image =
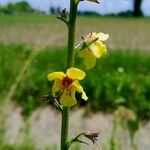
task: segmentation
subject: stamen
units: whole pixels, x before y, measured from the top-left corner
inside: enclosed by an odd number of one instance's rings
[[[69,88],[70,84],[71,85],[73,81],[72,79],[68,77],[64,77],[61,84],[62,86],[62,90],[67,89],[65,88]]]

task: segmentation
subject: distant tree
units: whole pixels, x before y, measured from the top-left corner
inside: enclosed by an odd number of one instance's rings
[[[59,7],[57,7],[56,10],[57,14],[59,12],[61,12],[61,8]]]
[[[142,16],[143,14],[141,9],[141,5],[143,0],[134,0],[133,14],[133,16],[138,17],[138,16]]]
[[[16,10],[15,5],[11,3],[8,3],[6,7],[4,7],[4,13],[9,14],[14,14]]]
[[[0,14],[3,13],[3,8],[0,4]]]
[[[50,14],[56,14],[56,8],[52,6],[51,6],[49,10]]]
[[[56,14],[60,12],[61,12],[61,8],[59,7],[55,7],[51,6],[49,10],[49,13],[52,14]]]
[[[29,4],[25,1],[20,1],[22,2],[18,2],[13,4],[14,3],[9,3],[5,6],[1,6],[0,9],[0,13],[8,14],[23,13],[30,13],[34,12],[34,11]]]
[[[29,13],[33,12],[33,10],[29,4],[27,3],[29,2],[23,1],[19,2],[18,1],[15,5],[15,8],[17,12],[22,12]]]
[[[98,13],[93,11],[78,11],[78,15],[83,16],[102,16]]]
[[[129,10],[121,12],[117,14],[116,15],[116,16],[125,17],[132,17],[133,15],[133,11]]]

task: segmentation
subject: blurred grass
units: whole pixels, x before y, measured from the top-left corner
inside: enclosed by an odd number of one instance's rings
[[[10,16],[2,15],[0,17],[0,42],[3,43],[25,44],[31,47],[41,48],[50,47],[55,47],[56,45],[61,47],[65,45],[67,40],[67,31],[65,25],[60,21],[55,18],[55,16],[37,15],[14,15]],[[132,49],[145,50],[149,51],[150,43],[150,27],[149,29],[150,19],[148,18],[126,18],[104,17],[90,17],[90,21],[88,17],[78,17],[77,36],[77,41],[79,41],[81,36],[93,31],[98,32],[102,31],[110,34],[110,39],[108,43],[112,49]]]
[[[31,53],[32,52],[27,49],[23,47],[25,46],[17,45],[19,46],[13,45],[8,45],[6,46],[2,44],[0,44],[0,79],[1,77],[0,84],[0,98],[7,94],[8,91],[10,86],[13,84],[16,77],[20,71],[19,69],[21,69],[23,64],[24,64],[27,58]]]
[[[115,110],[119,105],[123,105],[128,107],[135,111],[139,119],[143,119],[147,120],[150,119],[150,69],[150,53],[145,53],[133,51],[127,51],[123,52],[119,50],[107,53],[109,54],[97,62],[97,66],[91,71],[87,71],[87,75],[84,81],[81,82],[86,92],[89,97],[89,100],[86,104],[84,101],[80,101],[80,105],[86,105],[92,111],[100,111],[111,112]],[[64,71],[66,64],[66,57],[65,48],[46,48],[38,52],[40,53],[33,59],[31,66],[29,67],[22,80],[19,84],[16,91],[13,95],[12,99],[18,102],[23,108],[23,113],[25,117],[29,116],[34,109],[39,105],[39,96],[44,95],[50,94],[50,88],[53,84],[48,82],[46,77],[49,72],[58,71]],[[0,81],[0,102],[4,99],[7,94],[9,90],[10,85],[15,82],[15,78],[18,73],[22,68],[25,62],[28,58],[32,51],[24,46],[12,45],[6,45],[0,44],[0,66],[1,70],[0,75],[1,80]],[[80,58],[76,57],[76,60],[78,67],[86,71],[82,62]]]

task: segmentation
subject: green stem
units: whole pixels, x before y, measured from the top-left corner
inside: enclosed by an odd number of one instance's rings
[[[68,136],[68,132],[69,118],[69,107],[64,107],[62,113],[62,117],[61,132],[61,150],[68,150],[68,144],[67,146]]]
[[[73,67],[74,65],[74,54],[75,40],[75,36],[76,22],[77,10],[77,6],[79,1],[77,0],[70,0],[70,10],[68,26],[68,41],[67,62],[67,68]],[[68,134],[69,118],[69,112],[70,108],[68,107],[64,107],[62,112],[62,116],[61,133],[61,150],[66,150],[70,149],[68,147],[67,141],[68,143]]]
[[[74,54],[75,40],[75,36],[76,22],[77,8],[78,2],[75,1],[77,0],[70,0],[70,13],[69,17],[68,32],[68,46],[67,61],[67,68],[69,68],[73,66],[74,66]]]

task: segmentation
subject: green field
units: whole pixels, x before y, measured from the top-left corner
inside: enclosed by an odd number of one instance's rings
[[[131,18],[95,17],[78,17],[77,36],[77,41],[79,41],[81,36],[93,31],[97,32],[100,31],[111,34],[108,43],[108,52],[107,56],[97,61],[97,65],[93,70],[89,71],[86,70],[81,59],[76,55],[75,59],[77,63],[74,65],[86,71],[88,75],[82,83],[89,98],[88,102],[80,101],[80,107],[84,106],[87,112],[104,111],[102,112],[112,113],[120,106],[124,106],[133,110],[136,114],[139,121],[148,121],[150,118],[150,43],[150,18],[141,18],[135,19]],[[66,45],[67,37],[66,28],[61,21],[57,20],[54,16],[34,15],[22,16],[21,15],[15,16],[2,16],[0,18],[0,97],[0,112],[4,104],[8,104],[12,101],[20,105],[23,109],[22,115],[23,113],[24,118],[28,118],[37,107],[45,105],[39,100],[39,96],[50,94],[50,88],[53,84],[48,82],[46,77],[49,72],[56,71],[64,71],[66,64]],[[32,142],[30,146],[26,145],[19,147],[10,147],[4,144],[0,149],[16,150],[33,149]],[[1,136],[3,132],[0,125],[0,144],[2,141]],[[0,121],[3,120],[1,114]]]
[[[38,49],[49,46],[48,47],[62,46],[66,45],[67,35],[67,31],[65,25],[60,21],[55,18],[55,16],[34,15],[22,16],[7,16],[3,15],[5,16],[0,16],[0,43],[21,43]],[[81,36],[93,31],[97,32],[101,31],[110,34],[110,39],[108,42],[110,48],[114,49],[118,49],[133,50],[131,49],[145,50],[149,51],[150,43],[150,27],[149,29],[150,22],[150,18],[127,18],[97,17],[78,17],[77,25],[77,41],[79,41]]]

